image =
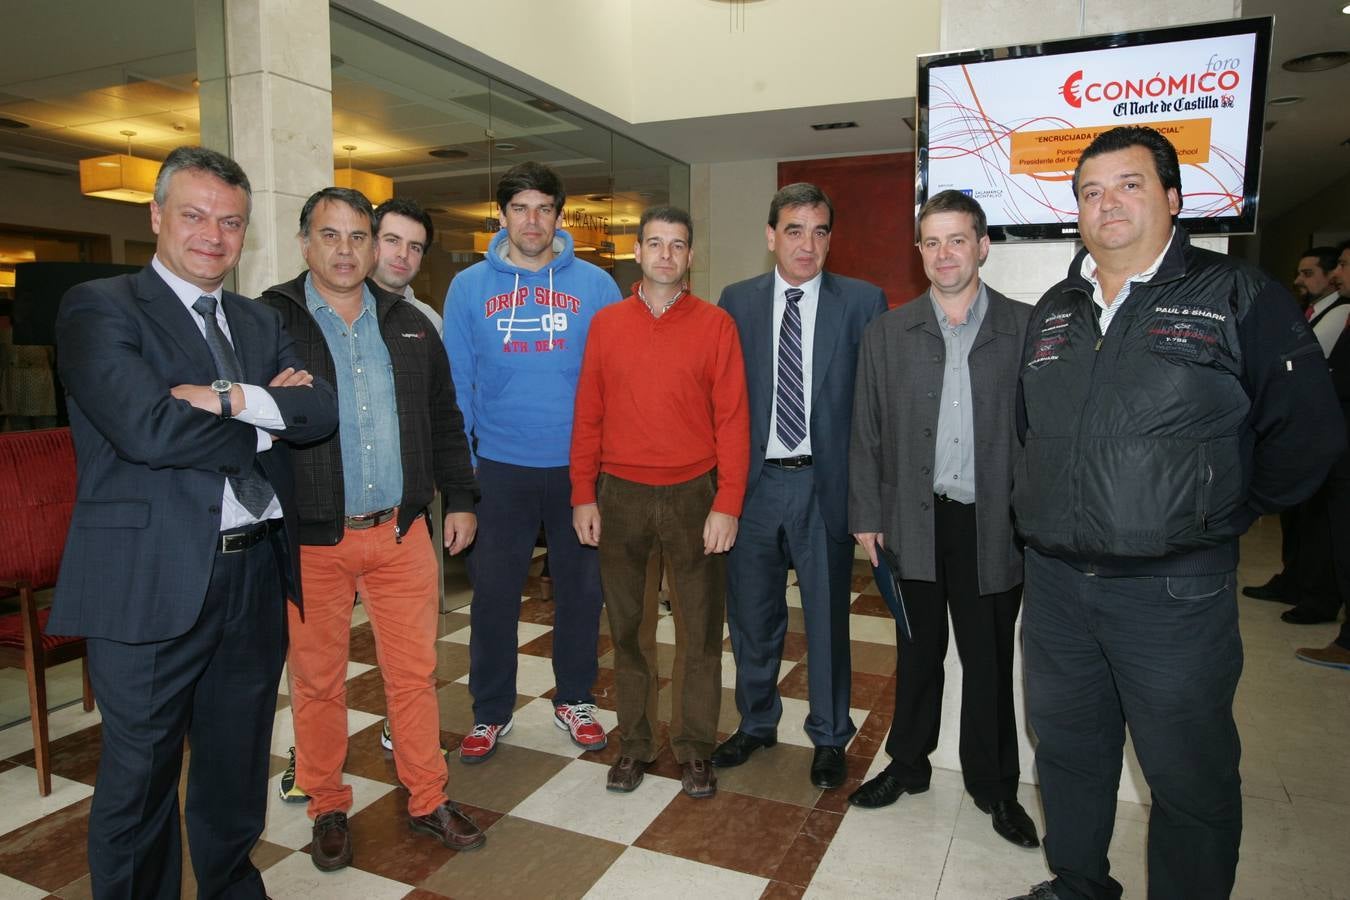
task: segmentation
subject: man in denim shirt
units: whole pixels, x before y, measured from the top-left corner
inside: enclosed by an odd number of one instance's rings
[[[453,555],[474,540],[476,487],[445,351],[424,316],[368,278],[375,262],[373,210],[363,194],[328,187],[310,197],[300,215],[300,240],[308,270],[292,281],[267,290],[263,299],[279,310],[294,335],[299,353],[338,387],[339,427],[335,438],[302,450],[297,458],[302,576],[311,579],[304,615],[290,616],[290,668],[296,740],[296,786],[309,796],[309,814],[314,820],[313,863],[324,872],[350,865],[353,850],[346,816],[353,794],[341,777],[347,743],[345,690],[352,599],[358,587],[375,631],[392,732],[398,735],[394,756],[399,779],[408,788],[410,825],[457,850],[481,846],[484,834],[445,794],[447,772],[439,746],[439,715],[434,683],[438,569],[426,511],[437,487],[445,500],[444,542]]]

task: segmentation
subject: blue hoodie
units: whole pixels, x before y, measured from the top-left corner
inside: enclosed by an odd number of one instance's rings
[[[568,465],[576,385],[591,319],[598,310],[622,298],[616,282],[603,270],[574,256],[572,237],[561,229],[554,234],[554,260],[537,272],[515,266],[507,257],[507,233],[504,228],[494,237],[485,259],[462,271],[451,283],[444,307],[444,342],[475,465],[479,455],[498,462],[538,468]]]

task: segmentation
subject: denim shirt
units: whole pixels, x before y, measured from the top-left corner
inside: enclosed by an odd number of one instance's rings
[[[339,408],[339,428],[344,476],[345,515],[362,515],[399,505],[403,490],[403,477],[397,407],[391,359],[379,329],[375,299],[368,287],[363,287],[363,310],[351,326],[319,295],[308,275],[304,283],[307,307],[321,329],[334,362]]]

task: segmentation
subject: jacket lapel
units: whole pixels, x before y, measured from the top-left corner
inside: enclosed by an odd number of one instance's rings
[[[256,317],[246,314],[240,305],[255,302],[242,296],[223,292],[225,314],[230,327],[230,336],[244,383],[265,386],[274,374],[263,371],[263,362],[259,356],[264,341],[258,330]]]
[[[147,266],[135,276],[135,286],[138,299],[147,305],[150,320],[171,337],[193,365],[194,370],[201,371],[207,382],[215,377],[215,366],[206,342],[193,318],[195,314],[189,311],[164,281],[151,267]]]
[[[745,357],[750,392],[763,398],[763,402],[751,405],[752,411],[758,406],[756,422],[752,423],[761,433],[767,433],[774,401],[773,392],[773,383],[776,361],[773,357],[773,298],[774,278],[772,272],[762,276],[754,288],[756,298],[752,306],[752,319],[750,332],[762,335],[760,339],[743,341],[742,352]]]
[[[834,355],[839,338],[843,331],[843,322],[845,310],[845,301],[837,291],[832,277],[827,271],[822,278],[816,313],[813,350],[811,396],[813,409]]]

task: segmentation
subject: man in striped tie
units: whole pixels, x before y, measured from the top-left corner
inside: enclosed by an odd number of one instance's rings
[[[848,454],[858,345],[866,325],[887,309],[883,292],[874,285],[822,271],[830,246],[834,207],[817,186],[799,182],[778,190],[770,205],[765,238],[776,260],[775,271],[726,287],[719,302],[737,323],[745,360],[751,417],[751,455],[746,496],[736,545],[728,557],[727,611],[736,669],[736,702],[742,720],[736,732],[713,753],[715,767],[742,765],[755,749],[774,746],[783,707],[777,685],[788,623],[787,600],[788,569],[796,572],[806,630],[809,704],[803,729],[814,746],[811,782],[824,789],[840,787],[845,779],[844,747],[856,730],[848,715],[851,673],[848,619],[854,544],[847,528]]]

